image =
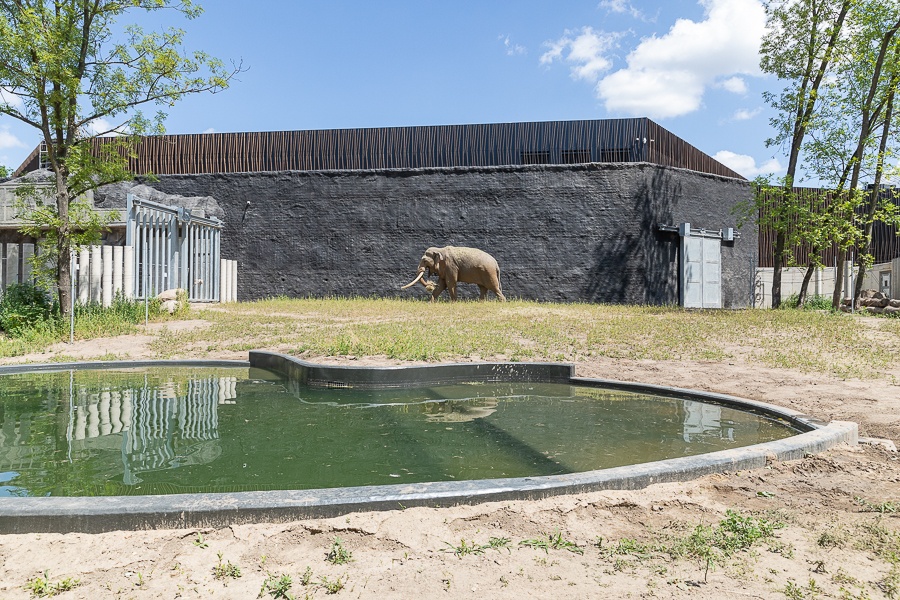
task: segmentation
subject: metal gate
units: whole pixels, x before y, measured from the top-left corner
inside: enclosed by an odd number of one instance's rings
[[[220,300],[220,245],[222,222],[217,219],[193,216],[190,209],[169,206],[138,198],[128,193],[126,206],[127,216],[126,243],[134,248],[134,298],[152,297],[167,289],[180,288],[187,290],[191,302],[216,302]]]

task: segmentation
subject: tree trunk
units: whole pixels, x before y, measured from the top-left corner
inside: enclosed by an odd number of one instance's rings
[[[818,267],[818,266],[814,260],[810,260],[803,280],[801,286],[798,298],[797,308],[801,308],[806,304],[808,293],[808,287],[814,272]],[[810,255],[814,256],[818,254],[818,250],[812,249]]]
[[[784,254],[786,242],[786,233],[783,231],[777,231],[774,249],[774,262],[772,292],[772,308],[779,308],[782,299],[781,292],[782,270],[784,266]]]
[[[841,305],[844,270],[844,264],[846,253],[844,249],[838,250],[835,274],[835,286],[832,301],[832,308],[835,310],[839,310]]]
[[[66,173],[57,170],[55,174],[56,178],[56,199],[59,222],[56,243],[57,262],[56,267],[57,290],[60,306],[60,311],[63,317],[69,317],[71,306],[71,234],[69,216],[69,206],[70,200]]]
[[[895,96],[896,78],[892,78],[892,83],[886,106],[873,187],[867,208],[867,218],[864,224],[863,242],[858,249],[858,263],[859,269],[853,296],[855,302],[857,304],[862,292],[863,280],[866,270],[866,257],[872,253],[872,240],[874,225],[874,219],[880,197],[879,188],[881,184],[885,159],[893,114],[893,108]]]

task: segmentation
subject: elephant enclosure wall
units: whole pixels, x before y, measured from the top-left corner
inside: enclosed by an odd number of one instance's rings
[[[146,184],[168,194],[213,197],[225,215],[222,256],[240,262],[239,299],[258,299],[278,295],[297,297],[348,296],[427,297],[423,286],[401,291],[399,287],[411,280],[423,251],[430,246],[457,245],[478,247],[494,255],[500,264],[503,289],[506,297],[547,301],[664,304],[678,304],[678,236],[657,231],[657,225],[685,223],[714,230],[735,225],[734,205],[751,197],[749,182],[645,163],[591,164],[363,171],[306,171],[162,176],[159,181]],[[753,271],[757,261],[756,230],[747,225],[738,241],[722,246],[723,306],[744,307],[751,301]],[[477,297],[477,286],[461,284],[460,297]]]

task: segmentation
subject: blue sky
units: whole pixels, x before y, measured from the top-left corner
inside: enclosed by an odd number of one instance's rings
[[[630,0],[459,0],[453,2],[424,0],[258,0],[200,0],[206,12],[193,22],[174,18],[171,13],[155,20],[187,30],[186,48],[204,50],[224,60],[242,61],[246,69],[225,92],[195,96],[167,110],[167,132],[184,133],[315,129],[610,118],[645,115],[750,179],[758,174],[783,172],[783,150],[764,146],[771,133],[761,92],[777,89],[777,81],[758,72],[758,47],[765,26],[761,0],[668,0],[657,2]],[[17,167],[38,142],[38,132],[0,115],[0,164]]]

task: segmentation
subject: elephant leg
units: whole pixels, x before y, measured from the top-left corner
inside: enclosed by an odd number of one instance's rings
[[[457,281],[451,281],[447,280],[447,287],[451,302],[457,301]]]
[[[444,279],[439,279],[437,285],[432,293],[432,297],[431,302],[435,302],[446,287],[446,283]]]
[[[483,285],[479,284],[478,285],[478,286],[480,290],[480,298],[478,298],[482,301],[486,300],[486,299],[488,288]]]

